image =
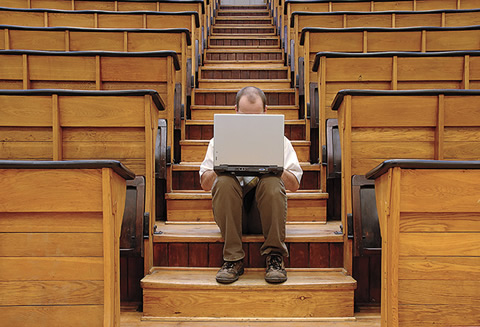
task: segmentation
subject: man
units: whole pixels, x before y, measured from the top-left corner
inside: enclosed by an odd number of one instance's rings
[[[210,141],[205,158],[200,167],[200,180],[202,188],[207,191],[212,191],[212,204],[215,221],[219,227],[225,242],[223,252],[224,263],[216,276],[216,280],[221,283],[233,283],[244,273],[243,260],[245,256],[242,245],[242,234],[247,232],[254,234],[263,233],[265,241],[260,250],[262,255],[266,255],[266,266],[265,281],[272,283],[280,283],[287,280],[287,275],[282,257],[288,256],[288,250],[285,243],[285,229],[287,209],[287,202],[286,189],[293,192],[297,191],[303,173],[294,150],[289,140],[284,137],[284,170],[281,176],[270,174],[263,175],[257,178],[253,177],[236,177],[230,174],[223,174],[217,175],[213,169],[214,139]],[[264,91],[252,86],[241,89],[237,94],[235,108],[236,114],[261,114],[267,112],[266,99]]]

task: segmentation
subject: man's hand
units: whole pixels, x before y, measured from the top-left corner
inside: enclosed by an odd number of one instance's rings
[[[201,182],[201,186],[204,191],[210,191],[212,188],[215,181],[217,177],[217,174],[212,170],[207,170],[202,174],[200,184]]]
[[[298,180],[297,179],[294,174],[286,170],[284,170],[281,176],[281,178],[283,181],[286,189],[292,192],[296,192],[298,190],[299,186]]]

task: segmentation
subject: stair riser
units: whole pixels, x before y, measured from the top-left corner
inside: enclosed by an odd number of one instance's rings
[[[173,182],[172,186],[173,190],[177,190],[181,191],[188,190],[201,190],[199,175],[198,171],[173,171]],[[300,186],[300,190],[311,190],[320,188],[320,172],[316,171],[304,171],[302,179]]]
[[[224,80],[226,81],[219,80],[213,81],[215,80],[199,80],[199,88],[218,89],[232,89],[237,90],[240,88],[253,85],[262,89],[284,89],[290,87],[290,82],[288,81],[277,82],[266,79],[267,80],[257,80],[251,79],[253,80],[237,80],[239,81],[231,80]]]
[[[199,242],[165,243],[162,242],[154,243],[154,266],[163,267],[220,267],[223,262],[223,240],[218,242]],[[338,268],[343,267],[343,243],[324,243],[312,242],[294,243],[286,242],[290,256],[285,258],[285,264],[287,268]],[[265,268],[265,257],[260,255],[261,242],[245,242],[243,246],[246,256],[244,259],[244,264],[246,268]]]
[[[219,61],[263,61],[261,60],[268,61],[283,60],[282,53],[267,53],[269,52],[261,53],[210,53],[206,52],[206,61],[212,60]]]
[[[243,46],[247,47],[252,46],[279,46],[279,42],[278,39],[231,39],[227,38],[223,39],[210,39],[210,42],[209,40],[211,46]]]
[[[199,162],[203,161],[207,149],[207,145],[195,145],[188,144],[184,145],[181,145],[181,162]],[[307,162],[310,160],[309,145],[294,145],[295,150],[299,161],[302,162]]]
[[[269,25],[273,24],[270,18],[266,19],[234,19],[216,18],[215,21],[216,24],[227,25],[249,25],[247,24],[257,25],[262,24]]]
[[[167,202],[167,221],[196,222],[213,222],[212,204],[210,199],[180,200],[169,199]],[[287,221],[322,222],[322,223],[326,222],[326,199],[289,199],[288,202]]]
[[[195,91],[195,105],[231,105],[233,109],[235,102],[236,92],[205,92]],[[266,91],[265,93],[267,102],[267,105],[271,106],[276,105],[295,105],[295,92],[270,92]]]
[[[224,11],[220,11],[216,14],[221,17],[231,16],[229,17],[241,16],[245,16],[246,14],[245,12],[232,12]],[[251,12],[247,13],[248,16],[262,16],[267,17],[269,16],[269,12],[268,11],[266,12]]]
[[[288,70],[250,70],[244,69],[246,70],[201,70],[201,78],[206,79],[288,79]]]
[[[190,125],[186,127],[186,139],[191,140],[210,140],[213,136],[213,125]],[[293,140],[305,140],[305,125],[285,125],[285,135],[288,139]]]
[[[256,5],[248,6],[242,6],[229,5],[225,6],[220,6],[220,10],[224,11],[229,10],[267,10],[267,6]]]
[[[273,27],[268,27],[236,28],[221,28],[213,27],[213,33],[216,34],[271,34],[275,33],[275,28]]]
[[[214,120],[214,114],[234,114],[235,112],[232,105],[232,109],[218,110],[213,111],[211,110],[200,110],[192,109],[191,114],[193,120]],[[291,120],[298,119],[298,110],[288,110],[290,109],[280,110],[272,109],[268,109],[268,113],[273,114],[282,114],[285,116],[285,120]]]
[[[189,317],[193,318],[202,317],[220,317],[255,318],[302,318],[325,317],[354,317],[353,302],[353,290],[284,290],[280,292],[274,287],[260,290],[254,289],[241,290],[220,288],[216,289],[193,290],[189,289],[157,290],[144,289],[144,317]]]

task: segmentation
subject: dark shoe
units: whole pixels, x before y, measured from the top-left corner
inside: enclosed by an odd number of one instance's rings
[[[279,254],[269,254],[266,258],[266,267],[265,280],[270,283],[284,283],[287,279],[287,272],[286,272],[283,260],[283,256]]]
[[[244,270],[243,262],[244,261],[241,260],[237,261],[225,261],[219,271],[217,272],[216,277],[217,282],[225,284],[228,284],[234,282],[239,279],[239,276],[243,274]]]

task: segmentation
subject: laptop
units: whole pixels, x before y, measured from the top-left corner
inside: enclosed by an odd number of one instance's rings
[[[214,171],[218,173],[230,173],[241,176],[253,176],[270,173],[279,174],[283,173],[284,155],[284,115],[256,114],[216,114],[214,117]]]

